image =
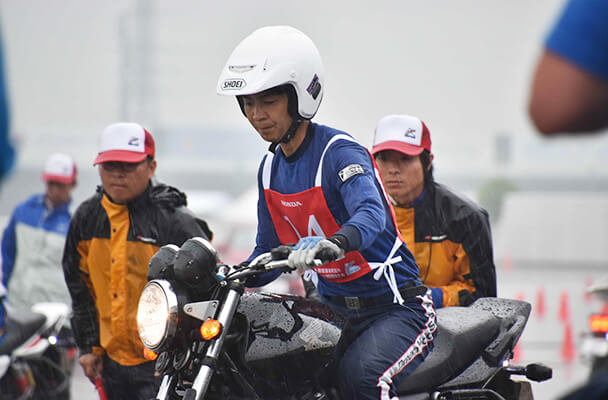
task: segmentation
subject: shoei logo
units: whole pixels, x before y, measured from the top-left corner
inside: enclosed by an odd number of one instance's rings
[[[409,127],[405,133],[405,137],[411,138],[413,139],[417,138],[416,137],[415,133],[416,131],[417,130],[410,128]]]
[[[223,82],[222,85],[222,90],[236,90],[244,88],[246,84],[245,80],[240,78],[231,78],[233,79],[228,79]]]
[[[128,142],[128,145],[131,146],[139,146],[139,138],[137,137],[131,137]]]

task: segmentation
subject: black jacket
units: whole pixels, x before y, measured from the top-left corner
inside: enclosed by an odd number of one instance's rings
[[[442,252],[447,255],[447,262],[461,252],[460,247],[465,251],[465,265],[468,258],[468,266],[469,272],[457,277],[464,284],[472,283],[473,291],[461,290],[454,294],[459,297],[449,300],[445,295],[449,293],[444,290],[444,305],[468,305],[478,297],[495,297],[497,294],[495,265],[493,260],[492,239],[488,214],[485,210],[466,198],[458,196],[442,185],[435,182],[431,182],[425,186],[426,193],[414,206],[414,237],[413,252],[419,265],[422,280],[427,272],[430,255],[428,251]],[[450,267],[440,263],[436,266],[431,264],[431,268],[439,269],[443,268],[447,271],[451,271]],[[429,286],[443,286],[426,281]],[[425,257],[417,257],[422,252]],[[432,262],[436,263],[434,254]],[[445,278],[446,283],[451,279]],[[467,265],[461,267],[466,270]],[[401,224],[399,228],[403,232]]]
[[[148,260],[161,247],[168,244],[182,245],[187,239],[196,236],[210,239],[212,234],[205,222],[196,218],[186,207],[186,196],[177,189],[161,184],[149,186],[144,193],[125,205],[114,204],[102,189],[79,206],[70,223],[62,262],[66,281],[72,298],[73,308],[72,326],[77,344],[83,353],[92,352],[102,355],[104,351],[121,365],[136,365],[146,361],[143,357],[143,346],[138,336],[135,318],[139,296],[146,282]]]

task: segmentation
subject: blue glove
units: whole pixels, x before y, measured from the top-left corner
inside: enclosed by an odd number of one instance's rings
[[[433,304],[435,309],[438,309],[443,307],[443,293],[441,289],[436,287],[432,288],[431,288]]]
[[[334,260],[344,255],[344,250],[339,247],[333,242],[320,236],[309,236],[307,237],[301,238],[290,254],[288,259],[288,263],[290,267],[300,270],[305,270],[314,267],[314,258],[320,258],[319,255],[324,249],[330,255],[329,259]]]

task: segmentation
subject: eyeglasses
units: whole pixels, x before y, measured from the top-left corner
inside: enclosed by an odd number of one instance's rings
[[[99,164],[104,171],[109,172],[117,172],[130,173],[136,170],[140,165],[147,160],[142,161],[137,163],[117,162],[106,162]]]

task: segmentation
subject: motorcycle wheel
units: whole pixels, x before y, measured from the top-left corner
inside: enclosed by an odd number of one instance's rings
[[[593,359],[591,367],[591,378],[599,373],[604,374],[608,373],[608,357],[597,357]]]
[[[70,400],[70,395],[71,371],[66,371],[63,367],[63,362],[62,355],[54,348],[49,348],[43,356],[34,360],[30,363],[35,383],[35,389],[34,398],[42,400]]]
[[[27,364],[21,363],[13,364],[6,373],[0,380],[0,398],[3,400],[23,400],[35,398],[34,395],[34,383],[31,370]]]

